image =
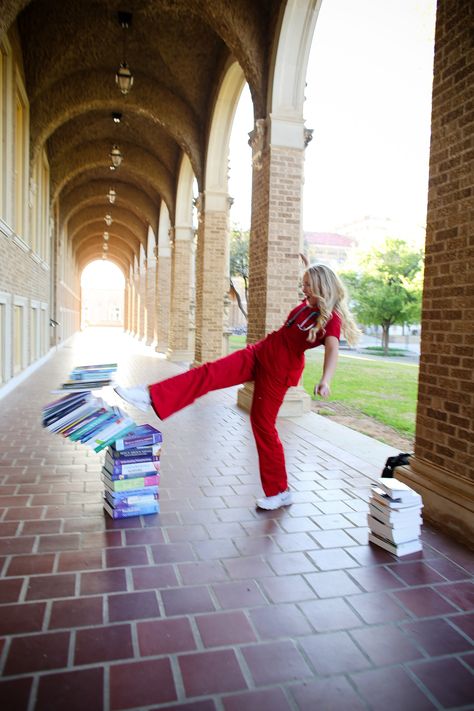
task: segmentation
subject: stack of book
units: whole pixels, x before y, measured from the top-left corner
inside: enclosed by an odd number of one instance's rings
[[[61,390],[75,391],[97,389],[112,384],[113,380],[112,377],[117,369],[117,363],[108,363],[106,364],[95,364],[78,366],[73,369],[69,375],[69,379],[61,384]]]
[[[71,392],[45,406],[42,411],[42,425],[50,431],[61,435],[73,441],[82,443],[98,453],[136,427],[136,423],[124,412],[120,408],[108,405],[100,398],[95,397],[88,389],[75,392]]]
[[[124,437],[118,439],[107,448],[102,473],[102,478],[104,485],[104,498],[103,505],[106,512],[115,519],[151,514],[159,512],[159,489],[160,459],[162,443],[162,433],[150,425],[146,424],[137,426]]]
[[[394,478],[380,478],[376,486],[372,486],[372,493],[369,503],[368,523],[369,529],[369,541],[398,556],[402,556],[422,550],[422,544],[420,539],[422,522],[421,511],[423,505],[421,496],[412,489],[402,482]]]

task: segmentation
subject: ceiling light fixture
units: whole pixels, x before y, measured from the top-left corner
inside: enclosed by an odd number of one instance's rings
[[[106,251],[110,248],[109,247],[107,243],[104,243],[103,246],[103,250]]]
[[[113,221],[113,219],[111,215],[110,214],[106,214],[104,220],[107,226],[110,227]]]
[[[132,13],[126,12],[118,12],[118,20],[123,32],[123,59],[117,72],[115,77],[116,83],[123,95],[128,94],[133,85],[134,79],[126,60],[126,47],[127,31],[130,27],[132,22]]]
[[[107,241],[109,240],[109,236],[110,236],[108,231],[104,231],[103,236],[104,240]]]
[[[114,123],[120,124],[119,123],[121,122],[122,118],[122,113],[118,112],[112,112],[112,116]]]
[[[109,155],[111,159],[113,167],[116,168],[120,167],[121,164],[123,159],[123,156],[119,148],[116,144],[114,144]]]
[[[114,205],[117,195],[116,191],[112,188],[110,188],[107,195],[110,203]]]

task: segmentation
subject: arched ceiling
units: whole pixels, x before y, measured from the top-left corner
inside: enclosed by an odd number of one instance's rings
[[[140,243],[145,244],[149,224],[156,235],[161,203],[165,203],[173,222],[179,168],[183,151],[188,156],[199,187],[203,188],[206,145],[215,99],[223,73],[230,61],[238,61],[250,86],[256,119],[266,115],[267,87],[273,40],[285,0],[126,0],[1,0],[0,35],[8,30],[21,49],[26,89],[30,106],[31,163],[45,150],[50,166],[52,199],[63,236],[73,241],[77,264],[85,265],[94,256],[101,256],[105,223],[100,224],[107,211],[115,218],[110,231],[109,258],[116,248],[116,261],[126,274]],[[115,73],[125,57],[135,81],[129,95],[123,96],[115,84]],[[124,156],[122,166],[111,172],[109,152],[116,143]],[[132,12],[132,24],[126,31],[120,26],[118,12]],[[111,186],[117,191],[117,202],[111,206],[105,194]],[[112,113],[121,113],[121,123],[114,123]]]

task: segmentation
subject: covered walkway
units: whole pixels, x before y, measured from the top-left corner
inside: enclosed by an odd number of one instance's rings
[[[41,429],[41,408],[74,364],[118,358],[120,380],[125,383],[145,382],[178,372],[180,368],[114,330],[79,333],[0,403],[0,707],[9,711],[80,711],[177,708],[198,711],[377,710],[474,709],[474,612],[474,554],[426,525],[423,552],[398,560],[386,552],[368,546],[365,514],[370,485],[392,449],[312,414],[280,421],[296,503],[283,511],[256,512],[253,501],[260,491],[254,446],[247,414],[237,408],[234,390],[211,394],[161,425],[165,440],[160,491],[161,515],[113,522],[101,512],[101,457]],[[133,411],[137,421],[158,424],[156,418]]]

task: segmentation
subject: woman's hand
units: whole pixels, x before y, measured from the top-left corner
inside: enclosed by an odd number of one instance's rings
[[[316,386],[315,384],[314,393],[316,395],[318,395],[324,398],[328,397],[330,393],[330,388],[328,384],[324,381],[320,381]]]

